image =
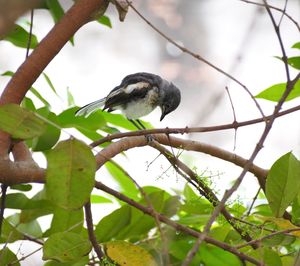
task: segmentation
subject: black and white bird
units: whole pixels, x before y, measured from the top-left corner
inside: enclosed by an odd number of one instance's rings
[[[180,90],[173,84],[155,74],[141,72],[126,76],[122,81],[120,85],[114,88],[106,97],[85,105],[76,112],[76,116],[87,116],[93,112],[101,108],[110,112],[115,110],[119,110],[132,122],[136,125],[134,121],[135,120],[144,128],[138,119],[152,112],[155,108],[159,106],[162,112],[160,119],[161,122],[165,116],[176,109],[180,103],[181,99]]]

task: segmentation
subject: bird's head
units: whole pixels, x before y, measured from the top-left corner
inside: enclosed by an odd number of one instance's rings
[[[163,92],[162,100],[160,106],[162,112],[160,120],[161,122],[165,116],[176,109],[180,103],[181,99],[181,95],[180,91],[174,84],[170,83],[167,84],[165,83],[162,90]]]

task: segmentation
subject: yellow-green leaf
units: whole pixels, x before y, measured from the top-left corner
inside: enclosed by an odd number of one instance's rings
[[[290,152],[280,158],[274,163],[269,172],[267,177],[266,184],[266,196],[269,202],[270,207],[275,217],[281,217],[286,209],[291,203],[295,198],[299,192],[300,186],[300,182],[299,178],[300,174],[300,161]]]
[[[88,201],[95,182],[94,179],[96,168],[96,163],[93,154],[88,146],[82,142],[75,139],[68,139],[70,140],[60,142],[54,149],[47,152],[48,167],[46,171],[46,189],[48,198],[59,207],[67,209],[77,209],[83,206]]]
[[[116,263],[121,266],[125,265],[136,266],[144,265],[145,266],[157,266],[156,262],[152,256],[148,251],[141,247],[130,243],[125,241],[113,241],[105,243],[105,251],[107,256]]]
[[[34,112],[25,109],[16,104],[7,104],[0,107],[0,129],[11,134],[12,137],[16,139],[30,139],[39,136],[43,134],[47,127],[47,123],[40,118],[41,117],[36,116]]]
[[[43,249],[43,260],[52,259],[62,262],[67,262],[82,258],[85,255],[89,253],[91,249],[91,245],[89,240],[78,234],[70,232],[65,232],[61,233],[52,234],[44,244]]]
[[[272,101],[277,102],[279,101],[283,94],[286,89],[286,83],[279,83],[268,88],[261,92],[257,95],[254,97],[259,98],[261,98]],[[286,100],[287,101],[291,100],[300,96],[300,80],[298,80],[291,91]]]

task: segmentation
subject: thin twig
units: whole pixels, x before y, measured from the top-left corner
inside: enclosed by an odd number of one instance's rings
[[[234,117],[233,124],[237,123],[235,110],[232,98],[231,97],[228,87],[226,86],[225,88],[230,101],[231,106],[233,114],[233,119]],[[234,146],[233,151],[235,151],[236,147],[237,131],[238,128],[233,129],[235,130],[234,137]]]
[[[30,19],[30,23],[29,36],[26,49],[26,56],[25,58],[26,60],[29,55],[29,52],[31,44],[32,38],[33,23],[34,13],[34,9],[31,9]]]
[[[249,216],[251,212],[255,202],[261,190],[261,187],[260,186],[258,190],[257,191],[257,192],[254,197],[249,208],[247,212],[244,216],[244,217],[248,217]]]
[[[9,265],[13,265],[25,260],[26,259],[39,251],[44,247],[39,247],[39,248],[33,251],[25,256],[24,256],[21,258],[12,262],[11,261]]]
[[[5,204],[6,195],[7,189],[8,186],[4,184],[1,184],[1,197],[0,214],[0,236],[2,236],[2,227],[4,218]]]
[[[146,22],[150,27],[165,39],[171,43],[183,52],[188,54],[195,58],[196,59],[208,65],[220,73],[224,75],[233,81],[241,86],[249,95],[255,104],[256,106],[263,118],[265,118],[263,111],[254,96],[251,92],[247,87],[246,85],[245,85],[234,77],[220,68],[216,66],[198,54],[195,53],[181,45],[176,42],[165,34],[155,26],[138,11],[132,4],[129,0],[126,0],[128,4],[142,20]]]
[[[262,237],[251,241],[243,244],[237,245],[236,248],[239,249],[253,244],[257,244],[263,241],[264,240],[280,234],[284,234],[294,232],[296,231],[300,231],[300,228],[290,228],[292,229],[287,229],[279,231],[277,231],[268,235]]]
[[[297,27],[298,31],[300,31],[300,27],[298,23],[294,18],[293,20],[293,17],[286,13],[283,9],[270,5],[267,6],[272,9],[282,13],[284,15],[289,19],[290,19],[293,24]],[[255,1],[243,0],[239,0],[241,1],[249,4],[253,4],[258,6],[265,7],[265,5],[261,3],[253,2]]]
[[[84,206],[85,210],[86,222],[89,238],[92,245],[97,255],[99,260],[101,261],[104,257],[105,256],[100,247],[97,241],[96,237],[94,233],[92,215],[91,208],[91,204],[89,200]]]
[[[200,127],[194,127],[172,128],[162,128],[142,130],[134,131],[119,133],[111,134],[98,140],[91,143],[90,146],[95,147],[100,145],[106,142],[109,142],[113,140],[125,137],[140,136],[145,135],[166,133],[167,134],[180,134],[197,133],[212,132],[233,129],[248,126],[259,123],[265,122],[265,119],[269,122],[269,120],[273,117],[273,113],[272,115],[266,116],[264,120],[263,118],[258,118],[241,122],[225,124],[216,126]],[[280,112],[276,114],[276,118],[281,117],[286,115],[300,110],[300,105],[296,106]],[[299,80],[300,75],[296,76]]]
[[[281,24],[284,16],[285,15],[287,6],[288,0],[285,0],[285,2],[283,10],[279,21],[277,26],[280,27]]]

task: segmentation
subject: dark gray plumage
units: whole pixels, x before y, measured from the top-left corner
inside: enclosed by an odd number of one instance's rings
[[[100,108],[109,112],[116,110],[121,110],[124,115],[130,120],[137,119],[150,113],[158,106],[162,109],[162,113],[160,121],[168,114],[176,109],[180,103],[181,99],[181,95],[179,89],[173,84],[163,79],[159,76],[151,73],[140,72],[126,76],[122,81],[120,85],[114,88],[106,97],[91,103],[79,109],[76,113],[77,117],[79,115],[87,116],[93,112]]]

